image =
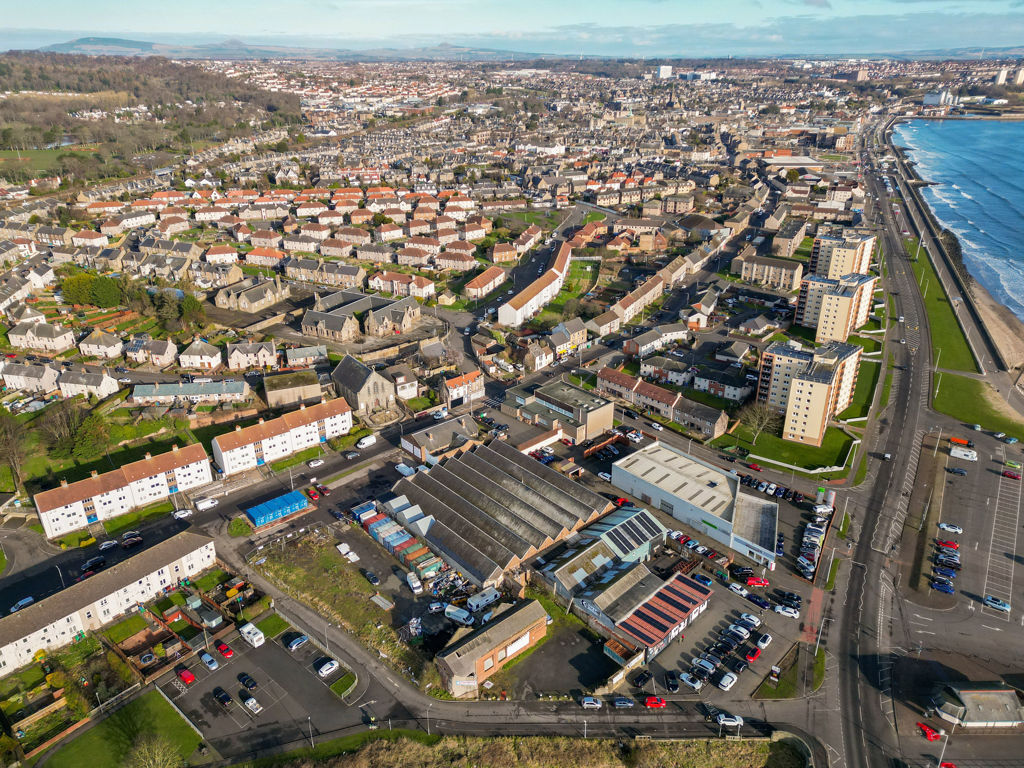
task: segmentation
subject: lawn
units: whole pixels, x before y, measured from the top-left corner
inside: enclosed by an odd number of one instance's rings
[[[256,628],[260,630],[266,638],[273,639],[289,629],[290,629],[290,624],[282,618],[276,612],[255,623]]]
[[[36,171],[47,172],[55,166],[59,157],[63,154],[73,154],[66,148],[61,149],[48,149],[38,150],[34,149],[24,150],[6,150],[0,151],[0,175],[3,175],[3,168],[26,167]]]
[[[835,587],[838,571],[841,563],[841,559],[837,557],[834,557],[830,566],[828,576],[826,581],[825,588],[828,591],[832,591]]]
[[[812,236],[806,236],[801,243],[796,249],[794,253],[794,258],[805,260],[810,258],[813,247],[814,239]]]
[[[737,408],[738,404],[734,401],[706,392],[690,388],[683,388],[681,391],[684,397],[688,399],[720,410],[731,411]]]
[[[429,397],[421,396],[416,397],[406,400],[406,404],[414,413],[425,410],[431,407],[433,403]]]
[[[583,376],[570,375],[569,380],[573,384],[587,390],[592,390],[595,388],[596,376],[592,374],[587,374]]]
[[[965,424],[980,424],[985,430],[1000,431],[1024,441],[1024,424],[1008,416],[994,404],[1002,398],[988,383],[974,379],[950,374],[943,374],[936,377],[936,393],[932,404],[934,409],[956,418]]]
[[[869,412],[875,388],[880,374],[881,364],[876,362],[862,361],[859,369],[856,387],[850,405],[836,417],[842,420],[865,417]]]
[[[141,509],[103,521],[103,526],[108,535],[116,536],[125,531],[135,528],[143,521],[168,514],[174,510],[174,505],[169,501],[157,503]]]
[[[954,370],[973,372],[978,370],[972,354],[956,317],[951,303],[942,285],[928,256],[922,251],[922,255],[912,265],[919,287],[925,295],[924,301],[929,319],[931,340],[939,367]],[[904,241],[907,252],[912,255],[916,251],[917,239],[908,239]]]
[[[227,580],[229,574],[218,568],[214,568],[194,581],[195,587],[204,592],[210,592],[222,583]]]
[[[848,343],[860,346],[863,348],[865,353],[870,353],[877,352],[881,347],[881,341],[875,338],[860,336],[850,336],[847,340]]]
[[[883,383],[883,388],[879,400],[879,408],[883,409],[888,405],[890,397],[893,379],[894,375],[892,370],[887,370]]]
[[[163,737],[175,746],[183,761],[195,751],[202,739],[181,717],[157,690],[153,690],[142,695],[101,721],[50,756],[46,764],[52,768],[79,768],[86,765],[92,768],[117,768],[125,764],[134,744],[142,737],[156,735]]]
[[[230,522],[228,528],[228,533],[231,538],[241,538],[249,536],[253,530],[252,526],[248,523],[246,519],[242,517],[235,517]]]
[[[340,697],[347,695],[356,682],[356,677],[352,672],[348,672],[331,685],[330,684],[330,689],[337,695]]]
[[[317,445],[306,449],[287,458],[271,464],[271,469],[276,472],[301,464],[319,457],[324,453],[323,449]]]
[[[546,231],[555,229],[563,218],[563,214],[559,212],[552,212],[546,213],[534,211],[519,211],[517,212],[504,213],[500,215],[508,220],[512,220],[523,225],[524,229],[531,224],[535,224]]]
[[[747,449],[753,454],[772,460],[809,469],[815,469],[828,466],[839,466],[845,463],[853,438],[837,428],[827,428],[821,448],[782,440],[779,436],[765,432],[760,433],[756,446],[750,442],[751,434],[744,425],[740,425],[733,433],[724,435],[711,443],[719,449],[731,445],[738,445]]]
[[[589,223],[601,221],[605,220],[606,216],[604,213],[597,211],[593,211],[588,213],[584,216],[583,223],[584,225]]]
[[[138,633],[147,627],[147,623],[141,615],[136,614],[130,616],[106,629],[103,634],[114,644],[118,644]]]

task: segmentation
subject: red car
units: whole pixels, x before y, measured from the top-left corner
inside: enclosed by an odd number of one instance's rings
[[[175,671],[179,679],[187,686],[195,682],[196,678],[194,674],[189,670],[185,668],[181,668]]]
[[[755,587],[769,587],[769,581],[764,578],[751,576],[746,579],[746,586]]]
[[[320,499],[320,495],[315,488],[311,488],[306,491],[312,501],[317,501]]]
[[[9,359],[14,359],[18,356],[14,353],[8,353],[4,356]]]
[[[757,660],[760,656],[762,652],[761,648],[756,647],[752,647],[746,652],[745,657],[748,663],[752,663]]]
[[[706,559],[713,559],[718,557],[719,553],[713,549],[709,549],[705,554]]]
[[[647,696],[643,705],[648,708],[666,708],[666,702],[663,698],[656,696]]]
[[[762,468],[756,463],[752,463],[747,465],[748,468],[754,471],[761,472]]]
[[[215,645],[216,648],[224,658],[232,658],[234,654],[232,649],[228,645],[222,641],[218,641]]]
[[[316,487],[320,494],[325,497],[329,496],[331,492],[330,488],[319,483]]]
[[[1004,470],[1001,474],[1005,477],[1015,480],[1021,480],[1021,475],[1020,473],[1008,470]]]
[[[950,549],[956,550],[960,547],[957,542],[950,540],[935,540],[938,546]]]
[[[571,447],[575,444],[571,439],[567,438],[563,438],[559,441],[566,446]]]
[[[618,497],[614,502],[617,507],[621,507],[630,503],[628,499],[624,497]]]
[[[941,739],[941,734],[934,729],[923,723],[919,722],[916,724],[921,730],[924,737],[929,741],[935,741]]]

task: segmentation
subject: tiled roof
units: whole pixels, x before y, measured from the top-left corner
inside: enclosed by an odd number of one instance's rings
[[[224,453],[242,446],[252,444],[265,439],[286,433],[294,429],[351,411],[345,398],[337,398],[284,414],[278,418],[265,421],[218,436],[213,440]]]

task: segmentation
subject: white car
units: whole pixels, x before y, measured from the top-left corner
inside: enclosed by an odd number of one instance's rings
[[[326,462],[322,459],[315,459],[308,462],[307,465],[309,468],[314,469],[323,466]]]
[[[448,414],[446,410],[441,410],[433,413],[432,416],[434,420],[441,420],[447,418]]]
[[[939,523],[938,528],[943,531],[950,533],[957,534],[963,534],[963,528],[959,525],[947,523]]]
[[[171,514],[174,519],[182,520],[186,519],[192,516],[193,512],[189,509],[177,509]]]
[[[680,680],[687,686],[696,692],[698,692],[703,688],[704,682],[689,673],[682,673],[680,676]]]
[[[774,494],[777,489],[777,485],[773,483],[768,485],[768,486],[764,491],[765,494],[770,496]]]
[[[723,712],[719,712],[716,719],[718,725],[730,727],[741,727],[744,721],[742,717],[738,715],[733,715]]]
[[[664,427],[660,424],[655,422],[649,422],[648,424],[649,428],[653,430],[658,432],[663,431]]]
[[[757,647],[763,650],[767,648],[771,643],[773,639],[771,635],[767,633],[763,633],[757,642]]]
[[[747,613],[742,613],[738,620],[738,623],[745,625],[750,628],[758,629],[762,623],[760,618],[754,615]]]
[[[731,672],[726,672],[721,677],[718,683],[719,688],[724,691],[729,691],[737,681],[737,676]]]
[[[599,478],[607,482],[611,482],[611,475],[606,472],[599,472],[598,475]]]
[[[321,661],[317,669],[317,674],[322,678],[326,678],[338,670],[339,664],[336,660],[329,658]]]
[[[750,630],[746,627],[740,624],[736,624],[734,623],[729,626],[726,631],[736,634],[745,641],[750,638]]]
[[[729,584],[729,590],[742,597],[746,597],[749,595],[749,591],[742,586],[735,583]]]
[[[791,607],[783,605],[774,605],[774,611],[779,614],[790,618],[799,619],[801,615],[799,611]]]
[[[258,714],[262,712],[263,708],[256,699],[256,698],[250,695],[244,700],[244,705],[254,714]]]

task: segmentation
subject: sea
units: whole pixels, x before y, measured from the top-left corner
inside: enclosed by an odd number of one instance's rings
[[[998,301],[1024,321],[1024,151],[1024,122],[985,120],[914,120],[897,126],[893,143],[907,148],[921,178],[937,184],[922,189],[922,195],[941,224],[958,236],[967,270]]]

